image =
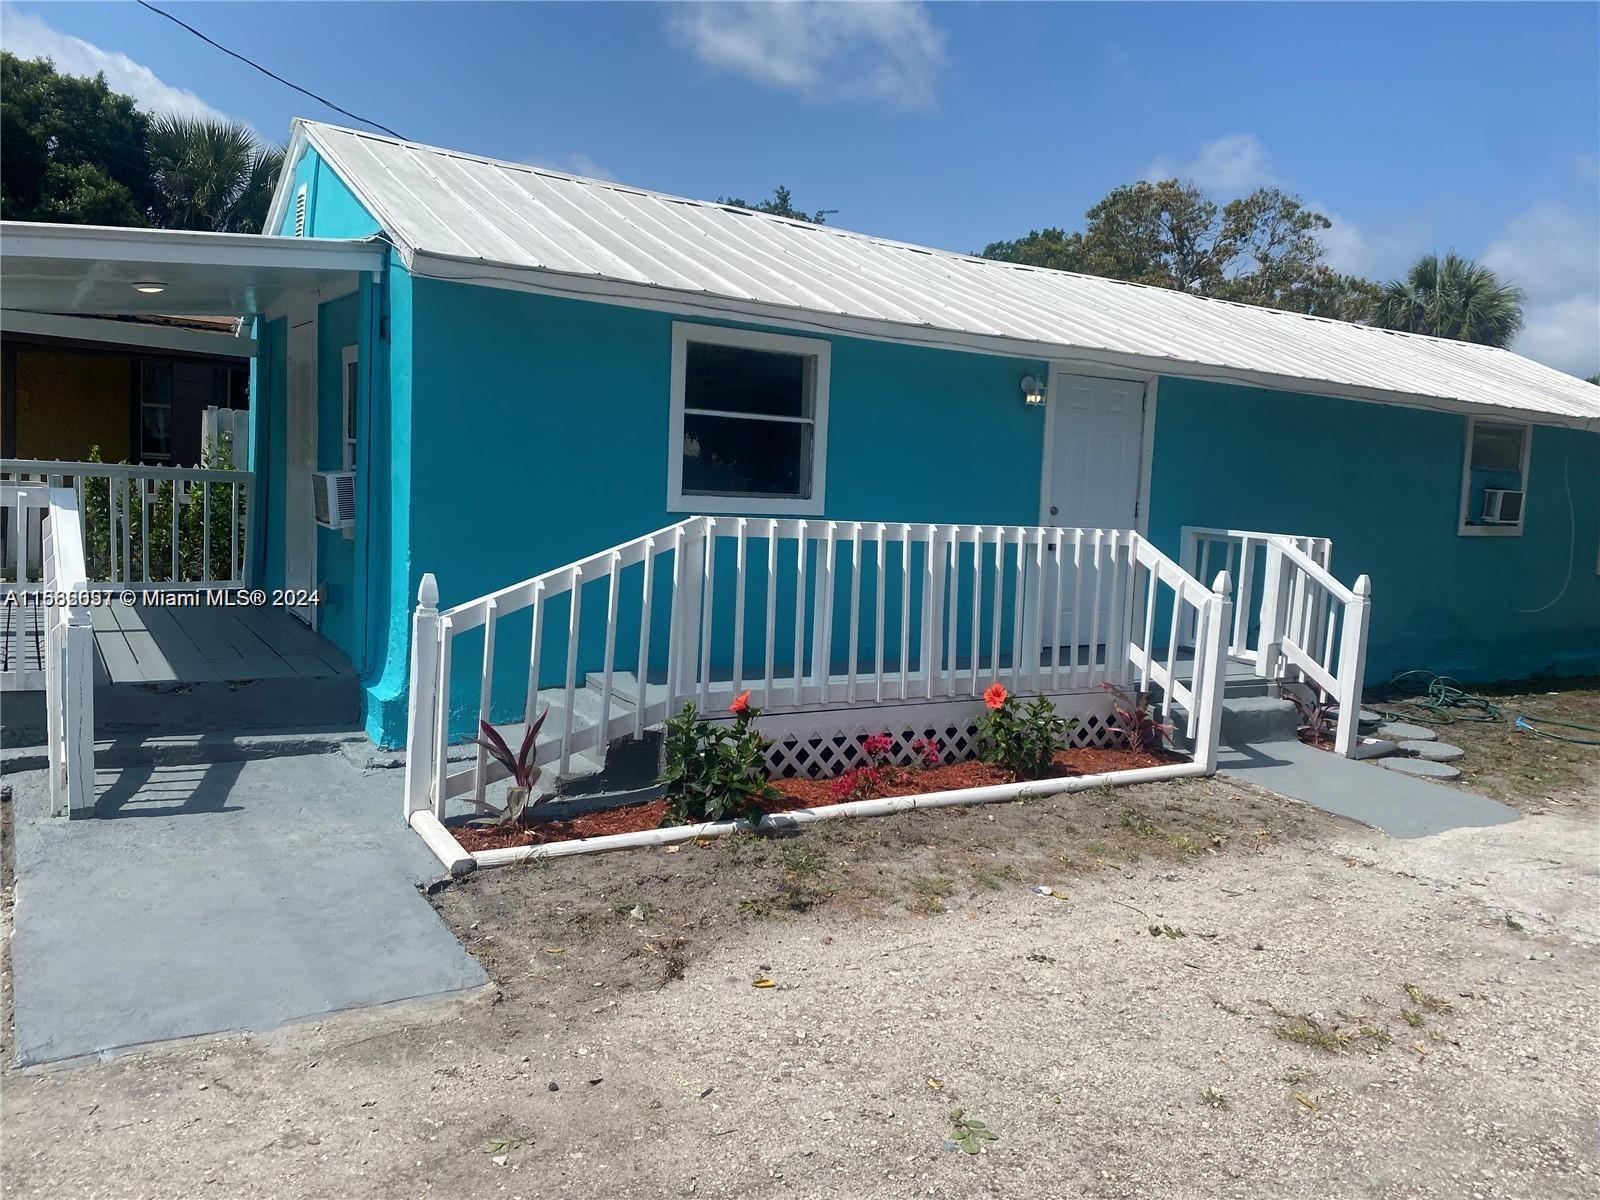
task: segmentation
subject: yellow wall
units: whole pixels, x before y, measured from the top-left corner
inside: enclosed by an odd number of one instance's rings
[[[91,447],[98,444],[103,461],[116,463],[130,459],[130,407],[132,367],[129,358],[119,355],[19,348],[16,355],[16,458],[85,460]]]

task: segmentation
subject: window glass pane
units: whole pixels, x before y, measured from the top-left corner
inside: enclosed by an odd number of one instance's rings
[[[145,404],[170,404],[172,399],[173,381],[171,361],[148,359],[141,360],[141,401]]]
[[[357,399],[358,395],[357,380],[357,362],[346,363],[345,393],[346,397],[346,419],[345,438],[354,439],[357,435]]]
[[[141,410],[141,455],[148,457],[171,457],[171,410],[170,406],[145,404]]]
[[[687,346],[685,382],[685,408],[735,413],[752,413],[801,417],[810,415],[809,357],[690,341]]]
[[[1527,430],[1521,426],[1479,422],[1474,427],[1471,464],[1473,469],[1521,471],[1523,440]]]
[[[810,494],[811,425],[807,424],[716,417],[685,414],[682,481],[684,493],[746,495],[806,499]]]
[[[197,410],[218,403],[215,382],[215,372],[212,365],[179,361],[172,364],[172,395],[176,401]]]

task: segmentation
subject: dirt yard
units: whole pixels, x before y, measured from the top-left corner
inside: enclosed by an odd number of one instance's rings
[[[1538,747],[1480,726],[1469,747],[1468,770],[1529,816],[1516,824],[1404,842],[1220,780],[1188,781],[1019,803],[818,825],[790,838],[745,838],[484,872],[436,894],[435,904],[496,980],[482,996],[162,1049],[87,1068],[3,1075],[7,1197],[910,1197],[1417,1197],[1552,1200],[1600,1193],[1600,750]]]

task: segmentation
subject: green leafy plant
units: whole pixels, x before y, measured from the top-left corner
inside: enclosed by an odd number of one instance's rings
[[[965,1116],[964,1110],[956,1108],[951,1110],[952,1136],[950,1140],[953,1145],[968,1154],[976,1156],[983,1150],[984,1142],[999,1141],[999,1135],[995,1133],[982,1121]]]
[[[735,698],[729,709],[735,718],[732,724],[714,723],[701,717],[691,702],[666,722],[664,740],[664,769],[659,779],[668,806],[662,824],[671,825],[721,821],[741,815],[754,822],[763,814],[759,803],[778,794],[766,781],[765,751],[769,743],[753,726],[760,712],[750,705],[748,690]]]
[[[1061,746],[1068,731],[1078,723],[1059,717],[1049,699],[1037,697],[1024,706],[998,682],[987,688],[984,698],[988,711],[979,721],[980,756],[983,760],[1001,766],[1016,779],[1038,779],[1049,773],[1055,750]]]

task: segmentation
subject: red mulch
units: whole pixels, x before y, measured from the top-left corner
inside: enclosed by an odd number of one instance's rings
[[[667,802],[659,800],[596,812],[561,821],[538,821],[522,826],[457,827],[451,831],[462,848],[470,853],[487,849],[535,845],[660,828]],[[887,796],[914,795],[1011,783],[1011,776],[1000,767],[977,761],[968,761],[929,769],[903,770],[876,795]],[[1188,760],[1183,756],[1169,751],[1153,752],[1122,749],[1076,748],[1056,752],[1052,777],[1070,777],[1165,765]],[[792,778],[771,781],[779,796],[760,805],[769,814],[840,803],[832,794],[833,779]]]

